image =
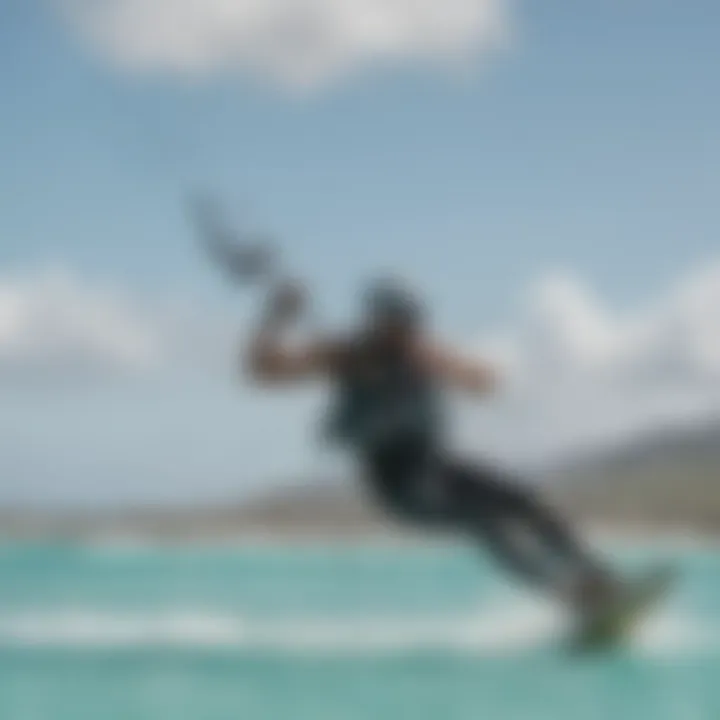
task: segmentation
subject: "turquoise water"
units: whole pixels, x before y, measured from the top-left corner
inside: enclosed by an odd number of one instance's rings
[[[718,720],[720,716],[720,559],[713,551],[687,548],[624,548],[620,558],[629,565],[662,553],[675,555],[683,570],[682,582],[666,607],[644,627],[632,647],[590,659],[571,658],[562,648],[562,620],[548,607],[505,586],[476,553],[460,548],[326,548],[320,547],[167,549],[120,545],[91,547],[0,547],[0,718],[16,720],[149,719],[338,720],[408,718],[454,720],[483,717],[495,720],[599,720],[612,717],[663,720]]]

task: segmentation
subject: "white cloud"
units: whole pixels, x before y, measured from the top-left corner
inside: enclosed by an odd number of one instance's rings
[[[686,384],[720,380],[720,264],[708,266],[684,279],[657,302],[633,311],[612,313],[578,280],[569,275],[548,277],[534,288],[527,302],[528,310],[525,327],[515,339],[521,346],[530,370],[541,362],[551,374],[582,374],[595,379],[604,377],[617,383],[645,378],[660,383]]]
[[[445,65],[467,61],[503,48],[509,32],[508,0],[102,0],[59,0],[75,26],[105,55],[120,66],[135,71],[159,71],[194,76],[227,71],[238,72],[292,88],[312,88],[329,83],[349,73],[374,64],[400,65],[406,62]]]
[[[610,309],[571,273],[554,274],[541,279],[529,292],[521,316],[495,338],[479,343],[496,355],[499,347],[507,364],[509,381],[507,391],[474,426],[467,422],[465,435],[476,445],[478,437],[505,456],[542,457],[627,438],[650,431],[657,427],[720,417],[720,262],[690,274],[655,302],[625,312]]]
[[[145,370],[161,362],[164,351],[162,333],[129,299],[100,287],[94,286],[65,271],[52,270],[39,273],[0,278],[0,373],[25,376],[63,378],[69,375]]]

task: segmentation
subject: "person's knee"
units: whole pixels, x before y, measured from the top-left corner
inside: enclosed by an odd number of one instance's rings
[[[521,519],[532,519],[544,517],[548,515],[546,504],[537,488],[515,477],[498,473],[489,477],[489,481],[493,490],[492,495],[497,510],[500,514]]]
[[[481,515],[490,518],[525,515],[541,505],[534,491],[493,467],[477,465],[457,465],[452,473],[456,498],[463,512],[476,516]]]
[[[503,505],[507,509],[508,513],[520,517],[528,517],[537,515],[542,512],[542,503],[538,494],[534,488],[527,487],[514,481],[506,483],[503,487]]]

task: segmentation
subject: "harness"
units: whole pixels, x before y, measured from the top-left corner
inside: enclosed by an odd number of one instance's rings
[[[335,394],[335,404],[326,429],[331,440],[363,454],[372,454],[383,449],[406,443],[435,445],[442,430],[442,416],[440,398],[433,378],[411,358],[403,355],[375,356],[361,346],[350,349],[348,361],[339,376]]]

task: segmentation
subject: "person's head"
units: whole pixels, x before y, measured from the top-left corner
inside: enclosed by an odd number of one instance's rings
[[[392,346],[402,345],[412,340],[424,327],[426,318],[425,308],[420,298],[408,285],[396,278],[385,278],[372,282],[365,292],[363,300],[364,327],[372,340],[383,345]]]

